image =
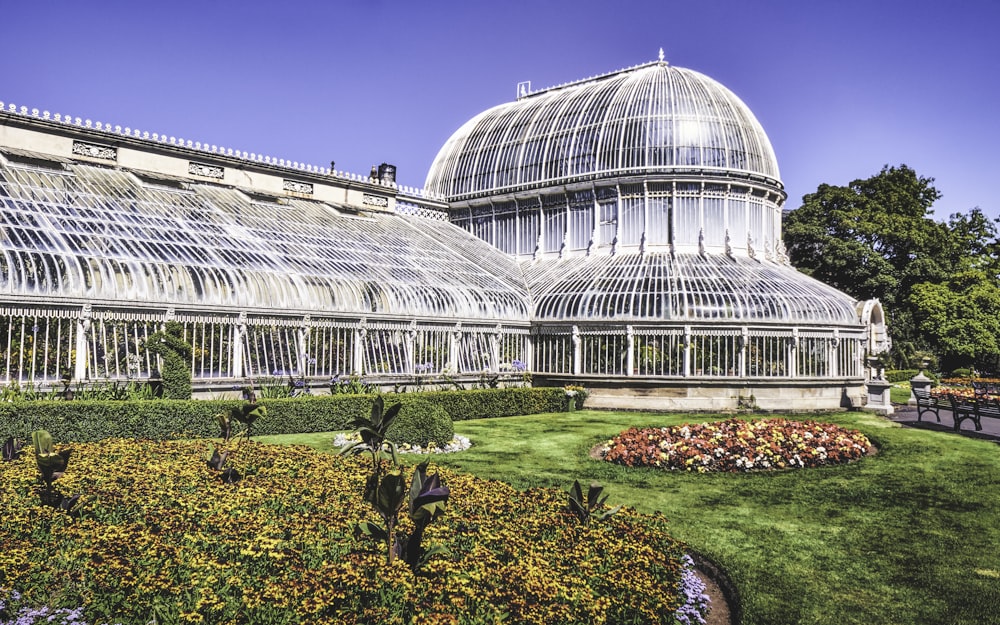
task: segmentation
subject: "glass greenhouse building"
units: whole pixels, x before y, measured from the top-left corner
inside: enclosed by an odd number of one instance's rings
[[[781,210],[786,197],[771,144],[751,111],[731,91],[704,75],[661,60],[537,92],[523,84],[516,100],[485,111],[460,127],[439,151],[421,191],[396,184],[392,165],[363,176],[0,103],[0,381],[60,388],[63,381],[144,379],[159,367],[142,346],[167,320],[179,321],[193,347],[191,369],[198,391],[215,392],[278,373],[323,386],[334,376],[352,374],[382,385],[406,385],[442,377],[473,382],[486,375],[516,381],[525,368],[538,384],[587,386],[594,405],[721,410],[754,403],[762,409],[828,408],[863,402],[867,355],[888,348],[883,312],[877,301],[859,302],[790,268],[781,243]]]

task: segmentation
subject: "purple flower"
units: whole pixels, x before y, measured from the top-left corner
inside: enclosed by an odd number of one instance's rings
[[[706,623],[704,616],[707,612],[710,600],[709,596],[705,594],[706,586],[695,572],[693,559],[686,553],[683,558],[683,569],[680,587],[685,603],[675,612],[675,616],[680,623],[687,625],[694,623],[701,625]]]

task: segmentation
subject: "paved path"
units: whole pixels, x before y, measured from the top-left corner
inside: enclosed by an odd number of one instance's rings
[[[895,404],[894,408],[895,412],[888,418],[907,427],[913,427],[954,433],[952,417],[950,412],[942,415],[941,423],[937,423],[932,414],[925,413],[923,419],[918,422],[916,406],[901,405]],[[974,423],[967,419],[961,423],[960,435],[986,439],[1000,443],[1000,419],[990,418],[981,418],[982,430],[977,432]]]

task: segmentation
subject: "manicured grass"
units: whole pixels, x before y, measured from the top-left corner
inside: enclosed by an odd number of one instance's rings
[[[705,415],[674,415],[582,411],[568,413],[471,421],[456,424],[456,431],[473,439],[473,449],[435,458],[435,462],[523,488],[536,485],[568,489],[574,479],[603,482],[611,505],[624,504],[645,512],[661,512],[669,519],[673,535],[724,566],[740,590],[746,625],[831,624],[967,624],[1000,623],[1000,452],[996,444],[948,433],[903,428],[889,420],[862,412],[789,417],[821,420],[861,430],[878,446],[878,454],[846,466],[752,474],[692,474],[620,467],[590,458],[589,449],[630,426],[668,425],[722,418]],[[312,435],[295,441],[330,450],[331,435]]]
[[[906,404],[909,400],[911,393],[909,381],[900,383],[893,384],[890,390],[890,399],[893,404]]]

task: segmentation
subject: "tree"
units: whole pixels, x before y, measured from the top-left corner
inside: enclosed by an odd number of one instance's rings
[[[941,365],[945,370],[973,366],[982,371],[996,371],[1000,352],[1000,289],[995,278],[978,269],[969,269],[955,274],[943,283],[923,283],[915,285],[909,297],[918,329],[934,347],[941,360]]]
[[[952,266],[956,272],[968,268],[979,269],[996,279],[1000,273],[1000,243],[996,225],[1000,220],[990,220],[977,206],[967,214],[955,213],[950,216],[948,225],[951,235],[953,251]]]
[[[897,167],[885,166],[876,176],[854,181],[844,187],[822,184],[815,193],[804,196],[802,207],[790,212],[784,220],[784,241],[792,264],[802,271],[860,300],[879,298],[890,316],[889,328],[894,342],[921,349],[929,343],[916,329],[909,295],[917,284],[943,282],[956,271],[985,230],[979,214],[952,221],[964,232],[963,237],[953,238],[948,224],[934,221],[930,216],[933,203],[941,197],[930,178],[921,177],[904,164]]]

